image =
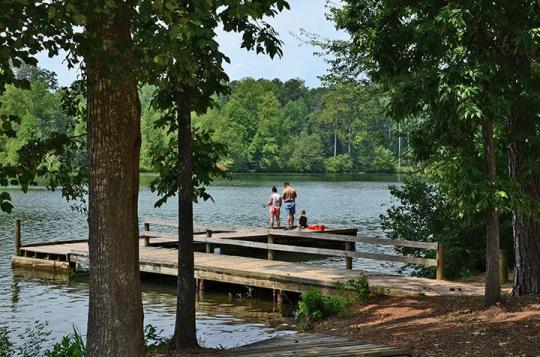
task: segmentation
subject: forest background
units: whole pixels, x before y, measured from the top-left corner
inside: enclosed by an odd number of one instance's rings
[[[324,87],[308,88],[302,79],[279,80],[255,79],[249,77],[230,83],[231,94],[217,98],[217,105],[205,114],[193,118],[194,127],[210,132],[214,141],[224,144],[228,148],[226,156],[221,159],[221,166],[231,172],[349,173],[364,172],[392,172],[406,169],[410,165],[407,136],[399,131],[399,127],[385,113],[385,98],[375,86],[367,86],[352,82],[343,82]],[[17,70],[17,77],[31,80],[31,88],[27,90],[9,86],[1,98],[1,115],[17,115],[21,117],[16,137],[0,136],[0,151],[4,153],[0,159],[0,165],[15,164],[19,158],[18,151],[32,140],[48,137],[53,132],[75,135],[84,133],[86,123],[68,118],[62,107],[62,96],[66,94],[65,89],[58,87],[55,73],[28,65]],[[142,107],[141,129],[142,133],[141,171],[156,172],[155,155],[166,151],[172,134],[157,123],[163,115],[151,106],[154,88],[147,85],[139,88]],[[81,164],[87,159],[84,150],[79,153]],[[52,156],[49,165],[54,166],[59,164]]]

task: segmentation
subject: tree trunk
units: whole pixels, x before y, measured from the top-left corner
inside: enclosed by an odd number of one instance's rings
[[[140,107],[136,79],[130,69],[133,62],[130,31],[130,11],[123,2],[111,15],[96,15],[90,22],[86,33],[95,41],[97,49],[86,60],[88,95],[89,212],[88,213],[90,274],[87,349],[87,356],[103,357],[110,356],[144,356],[143,327],[143,313],[141,295],[139,266],[138,211],[140,132]],[[112,50],[103,50],[100,43],[108,43]]]
[[[493,202],[491,202],[486,212],[487,225],[486,234],[486,271],[485,294],[484,300],[486,305],[492,305],[500,300],[500,285],[499,262],[500,258],[499,253],[499,242],[500,238],[499,225],[499,215]],[[485,157],[487,181],[491,189],[495,183],[496,177],[496,153],[494,136],[493,131],[493,123],[489,120],[484,120],[482,125],[484,145],[484,153]]]
[[[513,228],[515,259],[515,268],[512,295],[540,294],[540,220],[523,207],[515,207],[513,213]],[[514,113],[507,119],[507,128],[512,138],[508,150],[508,163],[510,180],[516,185],[529,201],[538,204],[540,200],[540,174],[536,172],[528,173],[535,163],[527,160],[536,160],[537,151],[533,148],[528,148],[535,140],[536,131],[533,118],[525,118]]]
[[[185,93],[178,97],[178,111],[177,115],[178,125],[178,193],[179,226],[178,235],[179,239],[178,258],[177,303],[176,319],[174,337],[174,347],[178,350],[198,347],[196,334],[195,295],[194,262],[193,235],[193,211],[192,200],[193,196],[192,175],[192,154],[191,108],[189,96]]]
[[[334,154],[333,152],[334,159],[337,155],[337,131],[335,131],[334,136]]]

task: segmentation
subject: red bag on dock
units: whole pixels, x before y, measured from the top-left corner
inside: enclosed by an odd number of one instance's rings
[[[326,226],[321,224],[322,225],[315,225],[312,224],[308,225],[308,230],[317,231],[324,231],[326,228]]]

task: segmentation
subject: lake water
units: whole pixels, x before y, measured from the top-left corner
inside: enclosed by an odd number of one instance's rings
[[[36,188],[24,194],[15,189],[10,189],[15,207],[13,215],[0,213],[0,325],[8,325],[15,337],[37,321],[48,321],[52,339],[56,339],[72,331],[73,325],[85,334],[88,297],[88,284],[85,276],[68,279],[64,277],[32,274],[24,270],[11,270],[10,258],[13,253],[13,229],[15,216],[22,219],[23,243],[84,238],[87,234],[86,217],[70,208],[58,193]],[[399,177],[394,175],[237,175],[230,181],[219,181],[208,189],[215,202],[202,202],[194,206],[194,224],[229,227],[262,226],[268,225],[268,211],[263,206],[273,185],[280,187],[284,180],[289,180],[298,192],[297,208],[306,210],[310,222],[323,223],[330,226],[353,226],[359,228],[359,234],[365,236],[381,235],[379,216],[392,201],[387,185],[399,182]],[[227,294],[208,291],[198,298],[197,313],[198,338],[205,347],[231,347],[293,332],[292,320],[274,311],[271,301],[232,298]],[[161,282],[143,280],[143,297],[145,322],[163,330],[164,335],[172,335],[175,313],[175,286],[173,281]],[[152,177],[142,175],[139,203],[139,216],[176,220],[177,200],[173,199],[161,208],[153,208],[157,197],[146,188]],[[364,260],[354,260],[354,269],[395,273],[400,265]],[[314,264],[343,266],[343,259],[322,259],[308,262]],[[358,248],[359,250],[389,251],[383,247]]]

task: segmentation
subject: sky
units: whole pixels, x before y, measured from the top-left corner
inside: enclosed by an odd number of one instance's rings
[[[278,78],[283,81],[293,78],[303,79],[308,87],[316,87],[320,85],[319,76],[325,73],[327,66],[324,59],[313,55],[315,49],[294,36],[300,34],[300,30],[304,29],[309,32],[318,34],[324,38],[344,38],[345,34],[336,31],[331,21],[326,20],[325,15],[327,11],[325,5],[328,0],[289,0],[290,10],[286,10],[276,17],[267,20],[279,34],[279,38],[283,41],[283,57],[271,59],[267,56],[262,54],[256,54],[240,48],[241,35],[222,31],[218,31],[218,41],[222,50],[231,60],[231,64],[225,64],[224,68],[231,80],[237,80],[248,76],[256,78],[264,78],[269,79]],[[39,66],[57,73],[60,86],[67,86],[77,78],[78,73],[76,69],[69,70],[64,64],[62,55],[49,59],[45,53],[38,55]]]

